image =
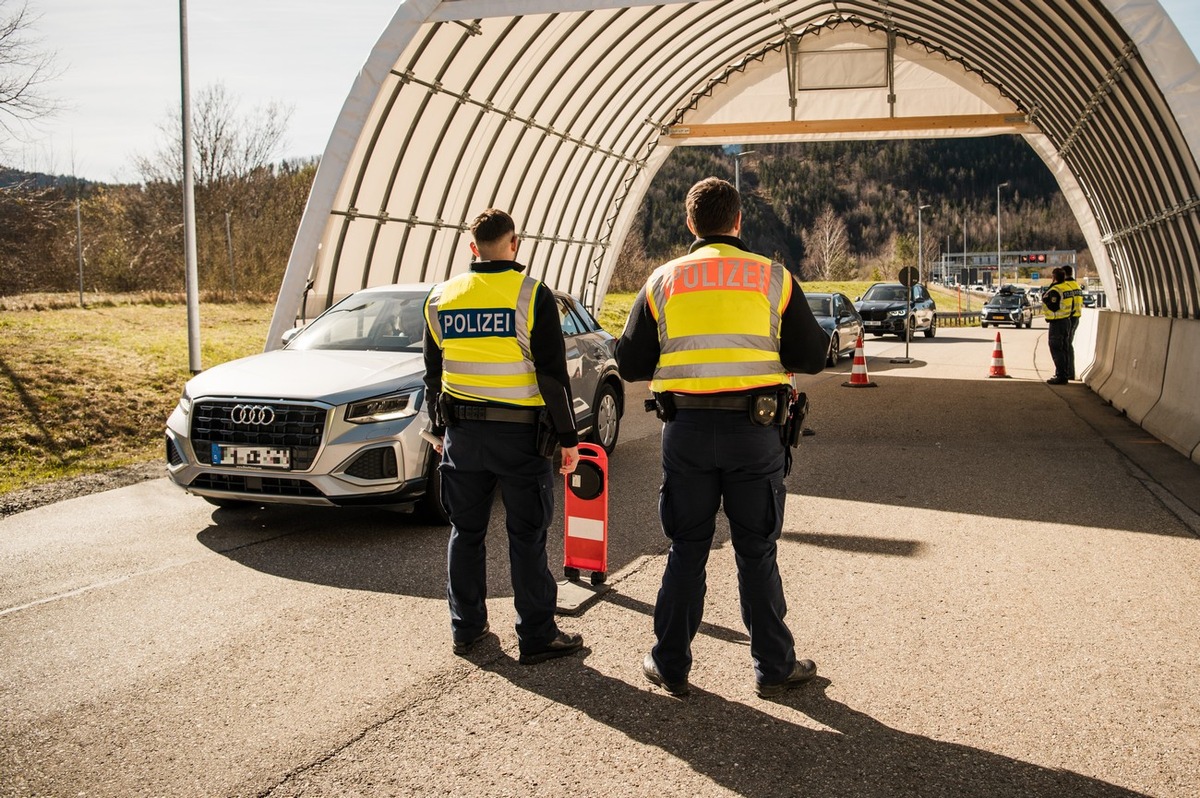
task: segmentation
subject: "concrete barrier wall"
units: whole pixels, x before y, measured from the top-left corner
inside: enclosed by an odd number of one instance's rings
[[[1139,425],[1161,397],[1171,333],[1171,318],[1127,315],[1121,322],[1116,342],[1116,353],[1113,363],[1113,373],[1103,386],[1101,395],[1108,399],[1114,407],[1126,413],[1129,418]]]
[[[1097,311],[1097,328],[1095,336],[1095,350],[1091,364],[1080,376],[1086,384],[1099,394],[1099,387],[1111,376],[1116,349],[1116,342],[1120,325],[1120,321],[1124,314],[1108,311]]]
[[[1200,319],[1174,319],[1171,325],[1169,347],[1160,399],[1146,415],[1141,424],[1145,430],[1200,464]]]

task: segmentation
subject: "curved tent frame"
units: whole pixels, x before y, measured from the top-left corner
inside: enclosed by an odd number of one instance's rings
[[[1078,219],[1114,307],[1128,313],[1183,319],[1200,319],[1200,175],[1194,153],[1200,150],[1200,69],[1195,56],[1155,0],[706,0],[702,2],[641,2],[637,0],[409,0],[403,2],[358,75],[323,156],[282,284],[267,344],[272,349],[287,328],[358,288],[384,283],[440,280],[468,268],[467,224],[480,210],[494,205],[511,211],[525,240],[519,257],[536,277],[581,297],[594,310],[604,297],[621,243],[651,180],[675,145],[850,138],[929,137],[1021,133],[1048,165]]]

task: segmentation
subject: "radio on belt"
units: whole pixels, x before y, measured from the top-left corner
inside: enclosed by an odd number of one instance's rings
[[[592,444],[579,443],[579,462],[574,472],[566,475],[564,547],[564,575],[571,580],[577,580],[583,570],[591,571],[591,584],[600,585],[607,579],[607,456],[603,448]]]

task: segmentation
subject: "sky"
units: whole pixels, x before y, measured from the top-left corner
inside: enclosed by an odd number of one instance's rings
[[[140,178],[133,164],[135,154],[151,155],[169,141],[161,128],[171,115],[177,115],[180,102],[179,3],[172,0],[27,0],[38,18],[32,27],[44,51],[54,52],[59,76],[45,89],[62,109],[28,134],[29,141],[0,153],[0,163],[20,169],[78,176],[102,182],[136,182]],[[352,83],[399,4],[397,0],[194,0],[188,4],[189,75],[193,99],[202,88],[219,83],[237,100],[242,115],[276,102],[293,109],[281,157],[295,158],[321,155]],[[1195,0],[1159,0],[1195,52],[1200,54],[1200,3]]]

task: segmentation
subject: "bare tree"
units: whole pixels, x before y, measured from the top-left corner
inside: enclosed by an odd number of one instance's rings
[[[268,166],[281,148],[292,111],[290,107],[273,102],[244,115],[239,113],[239,100],[219,83],[205,87],[199,92],[193,105],[192,133],[196,185],[203,187],[213,187],[223,182],[244,180],[257,171]],[[135,164],[146,182],[180,182],[182,178],[182,154],[180,145],[182,125],[179,112],[172,112],[160,126],[165,141],[157,152],[149,156],[135,155]]]
[[[831,206],[826,205],[814,222],[812,227],[804,231],[802,236],[806,252],[804,268],[806,277],[810,279],[844,279],[851,268],[849,237],[845,223],[833,210]]]
[[[27,2],[0,1],[0,133],[3,139],[17,138],[23,125],[55,111],[58,107],[43,91],[44,86],[56,76],[53,54],[40,49],[40,40],[31,34],[36,18],[31,12]]]

